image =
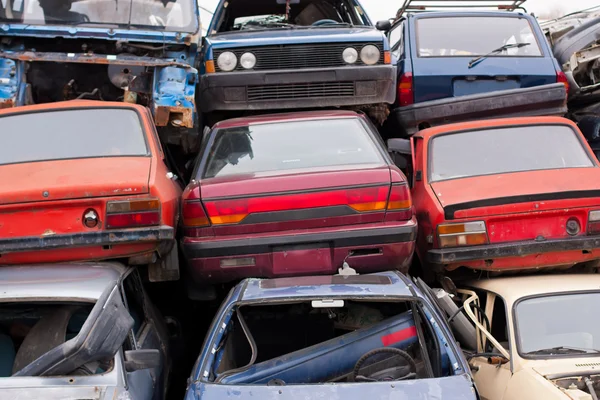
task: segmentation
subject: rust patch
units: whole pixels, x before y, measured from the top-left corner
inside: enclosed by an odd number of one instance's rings
[[[194,127],[193,118],[193,110],[189,108],[176,106],[155,106],[155,124],[158,126],[167,126],[171,121],[176,120],[182,121],[177,126],[181,127],[192,128]]]

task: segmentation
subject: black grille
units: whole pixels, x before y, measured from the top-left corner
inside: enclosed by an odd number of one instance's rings
[[[308,98],[337,97],[355,96],[354,82],[323,82],[321,83],[306,83],[284,84],[264,86],[249,86],[247,89],[247,101],[282,100]]]
[[[354,65],[364,65],[360,59],[360,51],[366,44],[372,44],[379,48],[381,54],[378,64],[384,64],[384,53],[382,44],[370,43],[324,43],[322,44],[300,45],[284,45],[268,46],[215,50],[214,54],[215,64],[219,55],[226,51],[230,51],[237,55],[238,60],[237,71],[246,71],[239,63],[240,58],[244,53],[249,52],[253,53],[257,59],[257,63],[253,70],[301,69],[308,68],[342,67],[347,66],[342,57],[343,50],[349,47],[354,47],[359,53],[359,59]],[[216,71],[221,71],[216,64]]]

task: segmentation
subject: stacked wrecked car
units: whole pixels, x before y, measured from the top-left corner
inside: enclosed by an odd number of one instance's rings
[[[435,397],[470,399],[566,398],[595,399],[600,380],[596,369],[600,336],[593,318],[597,284],[594,272],[600,258],[600,166],[594,150],[600,131],[595,109],[595,17],[594,10],[541,24],[520,9],[525,1],[513,1],[494,12],[426,12],[405,0],[396,18],[373,25],[357,0],[221,0],[202,41],[197,3],[182,1],[9,1],[0,5],[0,222],[0,397],[95,398],[165,398],[174,366],[171,349],[182,331],[176,320],[164,317],[154,304],[176,296],[164,282],[180,280],[190,300],[223,300],[186,382],[186,400],[283,396],[293,398]],[[151,302],[148,288],[160,288]],[[472,41],[472,25],[482,34]]]

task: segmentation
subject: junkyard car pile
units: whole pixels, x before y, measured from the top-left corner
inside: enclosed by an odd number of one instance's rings
[[[460,7],[465,3],[404,0],[396,17],[374,25],[357,0],[221,0],[204,39],[200,38],[199,5],[189,0],[8,0],[0,2],[0,377],[0,398],[156,399],[184,397],[188,400],[261,397],[316,398],[596,399],[600,384],[600,326],[594,317],[600,289],[600,183],[599,11],[594,8],[541,24],[522,9],[525,0],[498,1],[495,11],[430,11],[431,3]],[[173,371],[182,361],[173,357],[190,325],[192,342],[199,344],[198,311],[212,304],[195,300],[222,301],[195,362],[176,385]],[[189,299],[177,305],[186,322],[164,313],[181,290]]]

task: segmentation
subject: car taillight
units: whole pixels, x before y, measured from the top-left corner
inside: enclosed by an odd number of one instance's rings
[[[587,233],[589,235],[595,235],[600,234],[600,210],[596,210],[594,211],[590,211],[588,218]]]
[[[385,211],[387,204],[390,188],[385,186],[345,189],[317,192],[308,192],[286,195],[281,195],[225,200],[204,200],[203,203],[208,217],[212,225],[219,225],[239,223],[250,214],[326,207],[347,206],[359,212],[366,212]]]
[[[568,79],[566,75],[563,71],[558,71],[556,75],[556,79],[557,83],[563,83],[565,86],[567,94],[568,94],[569,90],[569,84]]]
[[[395,220],[395,221],[402,220],[411,220],[413,213],[410,191],[407,184],[401,184],[399,185],[392,185],[387,205],[386,221]]]
[[[402,106],[412,105],[414,103],[413,82],[413,77],[412,73],[408,72],[401,75],[400,80],[398,86],[398,97],[399,105]]]
[[[159,225],[161,221],[160,210],[160,201],[156,199],[146,199],[142,200],[111,201],[107,203],[106,210],[106,228],[110,229],[119,228],[124,228],[148,226]]]
[[[446,224],[438,225],[437,230],[440,248],[480,245],[488,243],[488,239],[485,222],[481,221],[477,221],[473,222],[452,224]]]

